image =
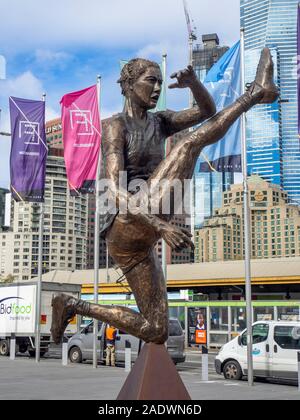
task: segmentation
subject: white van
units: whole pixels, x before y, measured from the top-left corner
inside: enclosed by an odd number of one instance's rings
[[[294,380],[298,380],[298,370],[297,353],[300,352],[300,322],[284,321],[258,321],[253,324],[253,369],[255,377],[276,378]],[[216,357],[215,362],[216,373],[223,374],[226,379],[232,379],[236,380],[241,379],[243,375],[247,375],[247,332],[245,329],[241,334],[223,346]]]

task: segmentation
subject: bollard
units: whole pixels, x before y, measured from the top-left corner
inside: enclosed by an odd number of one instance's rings
[[[208,350],[206,346],[202,345],[202,381],[208,381]]]
[[[298,364],[298,389],[300,392],[300,352],[297,352]]]
[[[126,340],[125,343],[125,372],[130,372],[131,368],[131,344],[129,340]]]
[[[62,353],[62,364],[63,366],[67,366],[68,364],[68,339],[64,337],[63,336]]]
[[[9,341],[10,351],[10,360],[15,360],[16,348],[16,341],[15,334],[11,334],[10,343]]]

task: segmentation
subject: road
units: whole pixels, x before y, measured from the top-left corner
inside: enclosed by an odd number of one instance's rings
[[[202,360],[202,355],[200,351],[192,350],[187,350],[186,353],[186,360],[185,362],[178,365],[178,367],[182,368],[186,370],[200,369],[201,372]],[[214,363],[215,355],[218,353],[209,353],[208,355],[209,373],[215,372]]]
[[[89,399],[104,400],[115,399],[127,376],[123,367],[119,366],[114,368],[101,365],[96,369],[92,368],[92,363],[62,365],[61,361],[58,357],[44,358],[37,364],[34,359],[24,356],[11,360],[7,357],[0,357],[0,369],[1,373],[0,390],[0,399],[5,400],[24,399],[59,400],[63,399],[72,400],[85,400]],[[247,381],[227,381],[222,376],[215,373],[213,366],[214,354],[209,355],[209,381],[201,381],[201,369],[200,354],[188,351],[186,363],[176,365],[177,369],[190,395],[193,400],[300,400],[300,393],[297,387],[292,385],[271,383],[264,381],[256,381],[253,387],[249,387]]]
[[[183,363],[179,363],[177,366],[178,371],[191,371],[197,370],[201,376],[201,365],[202,367],[201,358],[201,353],[196,350],[186,350],[186,361]],[[45,356],[46,358],[57,359],[61,359],[61,350],[60,346],[52,345],[49,352]],[[209,374],[215,374],[214,361],[216,353],[211,353],[208,355],[209,367]],[[90,360],[84,363],[92,363]]]

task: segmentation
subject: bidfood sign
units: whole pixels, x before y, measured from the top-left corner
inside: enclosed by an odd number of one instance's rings
[[[36,286],[32,285],[26,286],[0,287],[0,334],[15,333],[34,333],[35,329],[35,306]]]

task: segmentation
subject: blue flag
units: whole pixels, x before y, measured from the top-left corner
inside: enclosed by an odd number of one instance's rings
[[[240,63],[240,40],[234,46],[227,51],[209,71],[204,81],[204,85],[212,96],[216,104],[217,112],[221,110],[234,102],[241,94]],[[241,172],[241,151],[240,128],[240,119],[238,119],[230,128],[222,139],[216,143],[205,148],[200,156],[200,172],[206,172],[216,171],[219,172]]]

